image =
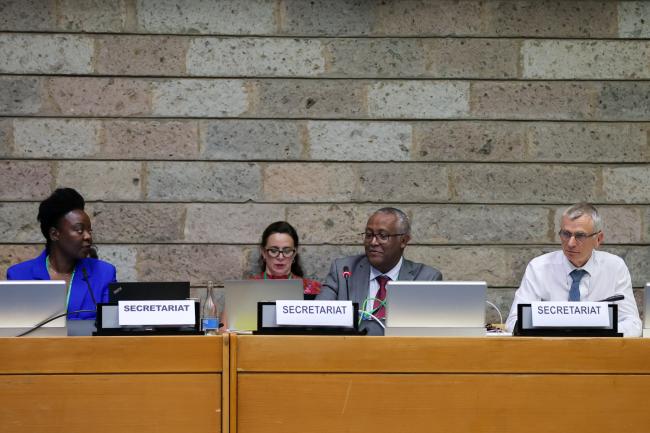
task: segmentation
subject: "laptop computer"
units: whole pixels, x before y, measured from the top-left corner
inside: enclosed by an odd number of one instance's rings
[[[66,312],[66,305],[67,289],[65,281],[40,280],[36,281],[13,281],[0,281],[0,336],[17,336],[45,320],[52,317]],[[40,328],[26,335],[28,336],[67,336],[66,323],[66,317],[63,316],[44,325]]]
[[[645,288],[643,292],[643,337],[650,337],[650,283],[646,283]]]
[[[387,284],[386,307],[386,326],[385,335],[440,336],[485,336],[485,306],[487,287],[486,282],[438,281],[392,281]]]
[[[117,282],[109,284],[109,303],[116,303],[121,300],[184,300],[190,297],[190,282]]]
[[[227,328],[234,331],[257,331],[257,322],[258,302],[270,302],[278,300],[303,300],[303,283],[301,279],[293,280],[230,280],[224,282],[225,298],[225,309],[227,317]]]

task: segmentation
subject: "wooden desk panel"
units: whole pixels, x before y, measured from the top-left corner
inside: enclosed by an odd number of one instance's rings
[[[54,432],[58,433],[81,432],[111,433],[120,432],[156,433],[162,432],[193,433],[218,432],[221,421],[220,400],[221,379],[220,374],[117,374],[49,375],[0,375],[0,420],[3,432],[10,433]]]
[[[241,433],[362,431],[399,432],[439,431],[449,433],[503,432],[562,433],[571,431],[597,433],[620,431],[627,433],[647,433],[650,423],[650,406],[646,397],[650,384],[650,340],[636,339],[456,338],[231,336],[231,359],[238,367],[231,375],[231,411],[237,418],[230,423],[231,431]]]
[[[650,406],[647,395],[650,385],[650,376],[618,375],[576,375],[406,374],[244,374],[239,376],[238,433],[318,433],[371,431],[381,433],[414,432],[475,433],[525,432],[530,433],[570,432],[609,433],[616,432],[647,433],[650,426]]]
[[[567,339],[561,338],[528,338],[518,337],[460,338],[404,337],[249,336],[237,336],[237,367],[240,372],[385,372],[411,372],[415,373],[434,372],[485,372],[506,373],[513,372],[598,373],[609,372],[650,374],[650,340],[642,339],[602,338],[598,339],[582,338]]]
[[[227,337],[180,336],[176,337],[126,337],[0,338],[0,431],[8,433],[85,433],[89,431],[112,433],[130,432],[147,433],[216,433],[222,431],[222,394],[228,395],[227,386],[223,392],[223,355],[227,352]]]

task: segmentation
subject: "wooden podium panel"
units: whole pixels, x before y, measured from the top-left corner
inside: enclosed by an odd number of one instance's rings
[[[137,432],[142,433],[213,433],[222,431],[222,382],[224,343],[223,337],[179,336],[175,337],[122,337],[4,338],[0,340],[0,430],[4,433],[86,433],[90,431],[101,433]]]
[[[231,431],[241,433],[280,432],[338,432],[351,431],[402,432],[439,431],[447,433],[505,432],[548,433],[580,432],[601,433],[616,431],[628,433],[647,433],[650,423],[650,401],[647,397],[650,382],[650,340],[632,339],[457,338],[231,336],[231,362],[236,362],[237,370],[231,377],[231,393],[235,393],[237,399],[231,401]]]

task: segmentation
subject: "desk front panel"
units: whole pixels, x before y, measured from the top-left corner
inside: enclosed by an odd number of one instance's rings
[[[221,431],[222,415],[222,367],[223,337],[199,337],[124,337],[0,339],[0,423],[2,433],[118,433],[122,432],[155,433],[216,433]]]

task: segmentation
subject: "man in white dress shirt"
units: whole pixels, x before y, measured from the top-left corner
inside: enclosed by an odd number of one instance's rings
[[[512,332],[517,320],[517,305],[521,303],[529,303],[537,301],[599,301],[614,295],[623,295],[624,299],[618,302],[618,330],[626,336],[635,337],[641,335],[642,326],[632,289],[630,274],[624,260],[613,254],[596,250],[603,241],[602,221],[595,207],[587,203],[578,203],[566,209],[562,215],[560,237],[563,249],[534,258],[528,265],[521,283],[516,293],[506,324],[508,330]]]

